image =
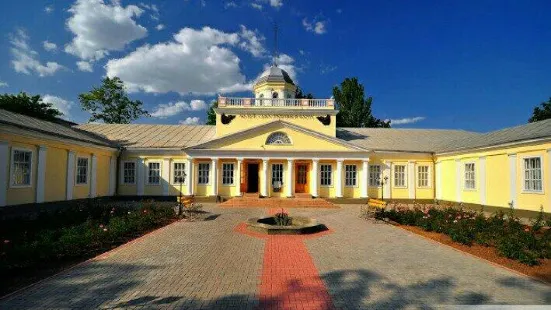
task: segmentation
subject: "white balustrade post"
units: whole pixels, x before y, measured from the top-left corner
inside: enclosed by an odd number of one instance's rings
[[[314,197],[318,197],[319,179],[319,159],[312,159],[313,167],[312,165],[311,190],[311,195]]]
[[[37,173],[36,196],[36,203],[40,203],[44,202],[45,184],[46,169],[46,165],[47,147],[43,146],[39,146],[38,151],[38,164]]]
[[[343,175],[343,159],[338,159],[337,162],[336,182],[336,197],[338,198],[342,198],[343,196],[342,192],[343,190],[342,173]]]
[[[294,161],[291,159],[290,158],[287,162],[287,174],[286,187],[287,197],[293,197],[293,179],[293,175]]]
[[[369,158],[362,160],[362,176],[360,181],[359,184],[361,188],[360,194],[361,198],[368,198],[369,177]]]

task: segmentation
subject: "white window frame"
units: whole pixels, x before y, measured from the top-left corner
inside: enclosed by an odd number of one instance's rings
[[[187,174],[187,162],[183,161],[173,161],[170,168],[171,169],[170,174],[170,176],[171,184],[176,185],[187,185],[187,181],[189,177],[190,176],[185,175],[183,182],[176,182],[175,178],[176,174],[176,167],[175,169],[176,164],[183,164],[184,166],[184,171],[183,169],[184,174]]]
[[[406,164],[397,164],[393,165],[393,176],[392,174],[393,180],[392,184],[394,188],[407,188],[408,186],[408,165]],[[398,167],[404,167],[403,178],[403,184],[405,185],[397,185],[397,182],[398,178],[396,178],[396,168]]]
[[[419,164],[417,167],[417,187],[420,188],[431,188],[431,166],[429,165],[423,164]],[[421,168],[422,167],[426,167],[427,169],[427,173],[426,171],[427,177],[427,185],[425,186],[420,185],[420,173],[419,168]]]
[[[91,175],[90,177],[90,158],[88,157],[80,156],[76,156],[75,163],[75,171],[74,175],[75,181],[75,186],[88,186]],[[79,183],[78,181],[79,173],[78,175],[79,169],[78,170],[79,164],[78,166],[79,159],[85,159],[87,160],[86,173],[86,182],[84,183]]]
[[[35,154],[34,155],[34,150],[28,148],[16,147],[12,147],[11,149],[10,166],[10,188],[28,188],[33,186],[33,166]],[[14,174],[15,170],[14,163],[14,157],[15,151],[26,152],[31,152],[30,169],[29,180],[29,184],[15,184]]]
[[[369,165],[369,172],[368,170],[369,176],[368,174],[369,180],[369,187],[377,187],[381,186],[382,172],[382,166],[380,165]],[[376,166],[378,169],[378,175],[376,178],[372,178],[372,168],[373,170]],[[378,182],[375,185],[373,182],[372,181]]]
[[[345,167],[345,183],[344,181],[345,187],[352,187],[350,188],[358,187],[358,166],[355,164],[346,164]],[[354,181],[353,184],[347,184],[349,179]],[[347,171],[348,169],[348,167],[353,167],[355,168],[351,171]],[[353,177],[349,175],[350,174],[354,175],[353,176]]]
[[[539,155],[536,155],[532,156],[528,156],[522,157],[522,162],[521,160],[522,168],[522,193],[539,194],[544,194],[545,185],[544,178],[545,178],[544,173],[544,165],[543,156]],[[534,158],[538,158],[540,162],[540,166],[541,184],[541,190],[537,190],[529,189],[526,188],[526,175],[525,160],[532,159],[536,159]]]
[[[198,162],[197,165],[197,184],[201,186],[211,185],[211,163],[209,162]],[[201,169],[202,165],[204,167],[205,164],[207,168],[206,178],[207,182],[205,183],[200,182],[201,178]]]
[[[320,186],[323,187],[332,187],[333,185],[333,165],[328,163],[323,163],[325,164],[320,164]],[[324,172],[326,173],[326,178],[329,177],[329,184],[323,184],[322,180],[324,179]],[[323,171],[323,167],[326,166],[324,167],[329,167],[329,169],[328,171]]]
[[[271,166],[271,185],[273,190],[275,188],[273,184],[277,181],[281,181],[281,186],[280,190],[283,190],[284,182],[284,176],[285,172],[284,171],[284,167],[283,163],[272,163]],[[276,171],[278,175],[276,179],[276,173]],[[280,167],[276,170],[275,167]]]
[[[463,165],[463,189],[466,191],[476,191],[478,183],[477,180],[477,166],[475,162],[474,161],[470,161],[468,162],[464,162]],[[473,172],[472,170],[473,177],[472,182],[473,180],[473,186],[471,187],[468,186],[467,181],[472,181],[467,179],[467,165],[473,165]]]
[[[134,160],[124,160],[126,161],[122,161],[121,178],[121,184],[128,185],[134,185],[136,184],[137,174],[137,162]],[[134,182],[125,182],[125,164],[127,163],[133,163],[134,165]]]
[[[146,166],[146,176],[145,174],[146,181],[146,185],[157,186],[161,185],[162,181],[162,162],[160,161],[147,161]],[[150,180],[150,164],[159,164],[159,175],[158,173],[159,182],[157,183],[151,183]]]
[[[232,162],[225,162],[223,163],[222,164],[222,185],[227,186],[231,186],[235,185],[235,166],[236,164]],[[231,178],[231,183],[227,183],[226,180],[227,178]],[[231,174],[227,176],[226,177],[226,172],[231,172]],[[226,168],[227,167],[228,167],[231,166],[231,170]]]

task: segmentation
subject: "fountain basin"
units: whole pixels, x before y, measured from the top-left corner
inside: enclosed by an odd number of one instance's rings
[[[246,221],[247,229],[260,233],[271,235],[299,235],[316,233],[322,231],[327,230],[327,227],[316,220],[308,217],[295,216],[291,218],[291,225],[285,226],[276,225],[275,217],[271,216],[270,217],[256,218],[251,218]]]

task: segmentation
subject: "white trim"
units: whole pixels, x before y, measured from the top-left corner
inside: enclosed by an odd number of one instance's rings
[[[67,168],[66,189],[66,199],[68,200],[72,200],[75,181],[75,166],[76,162],[75,159],[76,153],[73,151],[68,151],[67,164]]]
[[[462,162],[462,169],[461,173],[462,177],[462,190],[465,191],[469,192],[473,192],[478,190],[478,172],[477,174],[478,166],[476,162],[477,161],[472,161],[468,161]],[[473,164],[474,168],[474,187],[472,188],[467,188],[466,185],[466,169],[465,169],[467,164]]]
[[[145,180],[146,176],[145,173],[146,169],[145,164],[145,159],[143,158],[140,158],[136,159],[136,179],[137,185],[136,183],[137,189],[137,195],[142,196],[140,195],[144,195],[145,184]]]
[[[294,194],[293,189],[293,176],[294,166],[294,162],[291,158],[290,160],[287,160],[287,183],[286,185],[287,197],[293,197]]]
[[[20,147],[13,147],[12,145],[10,155],[10,174],[9,181],[10,179],[9,186],[11,188],[29,188],[33,186],[34,167],[33,167],[35,159],[35,152],[34,150],[30,148]],[[14,184],[14,177],[13,173],[14,167],[14,151],[30,152],[31,154],[30,171],[29,180],[29,184],[17,185]]]
[[[480,203],[483,205],[487,204],[486,203],[486,158],[487,157],[483,156],[479,158],[479,181],[480,199]]]
[[[361,184],[360,197],[363,198],[368,198],[369,196],[368,192],[369,184],[369,158],[367,159],[362,161],[362,176],[360,182],[357,183]]]
[[[36,192],[36,203],[40,203],[44,202],[45,186],[46,167],[47,147],[45,146],[39,146],[38,149],[37,175]]]
[[[88,185],[90,182],[90,159],[91,158],[87,157],[76,155],[75,163],[75,167],[74,186],[88,186]],[[79,183],[77,182],[78,174],[78,163],[79,159],[85,159],[87,160],[86,173],[86,182],[84,183]]]
[[[262,161],[262,171],[263,181],[265,182],[262,182],[260,190],[261,191],[260,194],[261,196],[266,197],[268,196],[268,181],[269,183],[268,176],[268,161],[270,161],[266,158],[263,158]]]
[[[545,173],[544,164],[544,159],[542,155],[526,155],[520,157],[521,161],[521,166],[522,172],[521,170],[522,182],[521,193],[526,194],[545,194],[545,180],[544,171]],[[542,184],[541,188],[543,189],[539,190],[527,190],[525,187],[525,166],[524,161],[525,159],[529,159],[532,158],[540,158],[541,179]]]
[[[319,180],[318,176],[319,170],[319,159],[313,157],[312,161],[311,186],[310,191],[311,189],[311,195],[314,197],[318,197],[319,193],[318,187],[319,185]]]
[[[90,197],[94,198],[95,197],[97,196],[97,156],[93,153],[91,157],[90,172]]]
[[[381,185],[383,181],[383,166],[386,164],[375,164],[371,165],[371,163],[368,167],[368,169],[369,171],[371,167],[379,167],[379,180],[378,184],[372,185],[371,184],[371,173],[372,172],[368,171],[368,187],[372,188],[376,188],[378,189]]]
[[[206,160],[199,160],[196,162],[197,166],[197,178],[195,181],[198,187],[199,186],[208,186],[212,184],[212,164],[210,161]],[[206,164],[209,166],[208,175],[208,182],[206,183],[199,183],[199,173],[200,171],[199,166],[202,164]]]
[[[171,167],[171,159],[169,158],[164,158],[162,163],[162,167],[160,175],[161,175],[161,180],[160,180],[162,187],[162,191],[164,196],[168,196],[169,194],[170,175]]]
[[[193,195],[193,179],[194,181],[193,174],[193,163],[194,165],[192,158],[188,158],[186,161],[186,178],[185,182],[187,182],[186,187],[187,195]]]
[[[183,160],[181,159],[171,159],[170,162],[169,180],[169,184],[171,184],[177,186],[181,185],[186,186],[188,183],[189,176],[188,171],[188,159]],[[183,182],[182,183],[174,181],[175,171],[175,164],[184,164],[184,169],[185,177]]]
[[[515,154],[510,154],[508,155],[509,159],[509,167],[510,175],[509,173],[510,181],[510,202],[512,202],[514,208],[517,208],[517,186],[516,182],[517,168],[517,155]]]
[[[293,141],[289,135],[285,132],[277,130],[275,131],[270,133],[266,139],[264,145],[283,146],[291,146],[293,145]],[[290,142],[291,143],[267,143],[269,138],[276,133],[285,135]]]
[[[343,175],[344,173],[343,180],[343,184],[344,188],[358,188],[360,183],[359,169],[358,164],[354,163],[347,163],[349,164],[344,164]],[[349,166],[355,166],[355,178],[356,184],[354,185],[346,185],[346,167]]]
[[[109,196],[114,196],[116,191],[116,159],[114,156],[110,156],[109,169]]]
[[[342,198],[343,196],[343,162],[345,161],[341,160],[337,160],[336,182],[336,191],[335,191],[337,199],[338,198]]]
[[[9,146],[8,142],[4,141],[0,141],[0,207],[6,206],[7,202],[7,192],[10,169],[9,168],[10,162],[9,157],[10,155],[9,150]]]
[[[145,168],[146,172],[145,177],[145,184],[148,186],[161,186],[162,184],[162,182],[163,164],[161,160],[147,160],[145,163]],[[149,180],[149,170],[150,172],[149,164],[151,163],[158,163],[159,165],[159,182],[157,183],[150,183]]]
[[[120,183],[124,185],[136,185],[137,179],[137,173],[138,165],[136,160],[121,160],[120,175]],[[124,176],[125,168],[125,164],[128,163],[134,163],[134,182],[125,182]]]
[[[237,164],[235,171],[236,169],[237,180],[238,180],[236,188],[236,196],[241,196],[241,172],[243,160],[242,158],[237,158],[236,161],[237,161],[236,166]],[[234,174],[234,176],[234,180],[236,177]],[[235,180],[234,181],[235,184]]]
[[[441,167],[442,163],[438,161],[435,165],[436,181],[436,198],[437,200],[441,200],[442,198],[442,190],[441,186],[442,182],[441,173]]]
[[[218,168],[218,158],[212,158],[211,161],[211,180],[208,180],[211,182],[212,186],[211,188],[212,192],[212,196],[217,196],[218,194]]]
[[[409,181],[408,173],[409,169],[408,168],[408,164],[400,163],[402,162],[394,163],[394,161],[391,165],[391,178],[388,179],[390,179],[392,184],[392,188],[394,188],[403,189],[408,188],[408,179]],[[398,166],[403,166],[404,168],[404,186],[396,186],[396,167]]]
[[[221,175],[221,186],[228,187],[237,185],[236,184],[236,163],[232,161],[221,161],[221,171],[220,169]],[[224,166],[226,165],[233,165],[232,174],[232,183],[224,183]]]
[[[391,176],[392,172],[392,167],[393,163],[391,162],[383,162],[383,165],[381,165],[382,170],[381,171],[381,178],[380,182],[386,182],[385,181],[385,177],[387,178],[386,183],[384,183],[383,187],[383,191],[382,195],[383,195],[382,199],[388,199],[392,198],[392,192],[391,187],[393,180]]]
[[[409,199],[415,199],[416,190],[415,181],[416,180],[415,175],[415,162],[409,160],[408,165],[408,172],[407,170],[408,176],[408,195]]]
[[[461,202],[461,188],[462,190],[461,181],[462,180],[461,173],[462,169],[461,168],[461,163],[460,159],[457,159],[455,160],[456,164],[456,202]]]
[[[419,162],[415,167],[415,171],[414,173],[416,174],[415,187],[421,189],[428,189],[432,188],[432,183],[433,185],[432,178],[432,173],[431,164],[426,162]],[[420,186],[419,183],[419,168],[421,167],[426,167],[428,168],[427,173],[427,186]]]
[[[329,188],[333,187],[335,183],[334,178],[335,171],[333,169],[333,164],[331,163],[323,162],[319,164],[320,169],[319,173],[320,177],[320,188]],[[321,182],[321,166],[322,166],[325,165],[331,166],[331,175],[330,184],[326,185],[322,185]]]

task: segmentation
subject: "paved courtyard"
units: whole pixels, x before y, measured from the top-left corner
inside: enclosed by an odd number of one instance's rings
[[[290,213],[313,216],[326,224],[332,231],[315,237],[265,237],[245,232],[240,225],[246,218],[266,214],[270,210],[258,208],[222,208],[210,206],[205,209],[221,215],[213,221],[189,223],[175,223],[97,260],[80,265],[0,301],[0,309],[91,308],[221,308],[225,309],[286,308],[311,309],[405,308],[421,305],[446,306],[472,304],[551,304],[551,287],[516,274],[388,225],[370,223],[358,218],[359,207],[347,205],[340,209],[289,209]]]

